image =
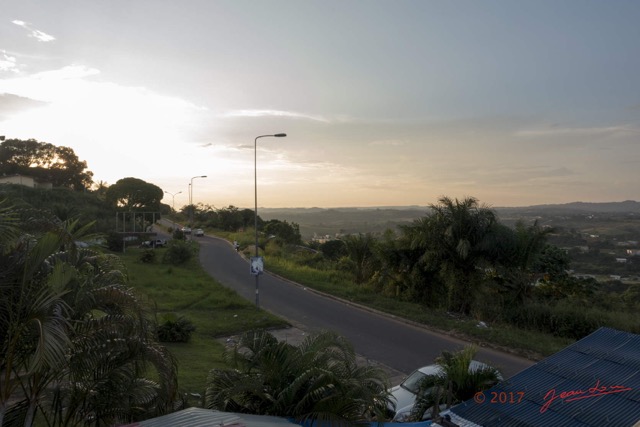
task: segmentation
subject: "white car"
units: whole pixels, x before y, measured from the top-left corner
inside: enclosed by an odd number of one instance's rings
[[[403,422],[407,421],[415,405],[421,381],[428,376],[438,375],[442,373],[442,368],[438,365],[434,364],[419,368],[404,379],[402,383],[390,389],[391,397],[391,401],[395,403],[395,412],[391,422]],[[478,361],[472,360],[468,370],[473,372],[479,369],[490,368],[490,366]],[[422,420],[431,420],[431,407],[423,415]],[[441,409],[445,409],[445,405],[442,405]],[[393,412],[393,407],[389,409]],[[502,379],[501,374],[498,378]]]
[[[197,229],[194,231],[194,235],[198,237],[204,236],[204,232],[203,229]]]
[[[182,227],[181,231],[186,235],[192,234],[191,233],[191,228],[187,227]]]

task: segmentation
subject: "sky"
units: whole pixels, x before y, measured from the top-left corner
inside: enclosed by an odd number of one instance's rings
[[[230,206],[253,207],[256,195],[260,207],[348,207],[430,205],[443,196],[454,198],[474,197],[484,204],[497,207],[560,203],[638,200],[640,173],[640,2],[635,0],[366,0],[84,0],[2,0],[0,7],[0,134],[8,138],[31,139],[72,148],[94,174],[94,181],[111,184],[130,176],[155,184],[166,192],[164,202],[177,208],[188,204],[191,183],[194,202],[218,208]],[[286,132],[287,138],[256,137]]]

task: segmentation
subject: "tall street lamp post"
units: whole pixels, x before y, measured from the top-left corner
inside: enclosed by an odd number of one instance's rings
[[[287,137],[286,133],[279,133],[277,134],[265,135],[257,136],[254,140],[254,191],[255,213],[254,219],[255,239],[255,256],[253,260],[251,260],[251,271],[255,276],[255,295],[256,307],[259,307],[259,276],[262,272],[263,264],[262,260],[259,256],[258,235],[258,215],[257,192],[257,141],[259,138],[270,137]]]
[[[182,191],[180,191],[176,193],[171,193],[167,191],[165,191],[163,192],[172,196],[172,209],[175,213],[175,195],[177,195],[182,193]]]
[[[193,220],[193,213],[194,209],[193,202],[193,180],[197,178],[208,178],[206,177],[208,176],[205,175],[201,176],[196,176],[191,178],[189,186],[189,199],[190,213],[189,228],[192,228]]]

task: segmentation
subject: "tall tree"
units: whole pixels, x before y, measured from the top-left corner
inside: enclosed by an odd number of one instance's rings
[[[488,256],[488,237],[496,221],[495,213],[487,207],[479,204],[475,198],[469,197],[461,200],[442,197],[437,204],[430,206],[432,213],[427,217],[416,221],[412,226],[404,229],[410,234],[411,248],[424,250],[424,258],[427,264],[439,263],[440,273],[448,287],[448,309],[454,311],[466,314],[470,312],[477,290],[484,276],[483,268]]]
[[[19,174],[32,177],[39,181],[50,182],[54,186],[68,187],[80,192],[91,187],[93,173],[87,170],[87,163],[79,159],[72,148],[40,142],[34,139],[25,140],[9,139],[0,143],[0,174],[10,175]]]
[[[106,201],[115,208],[127,211],[160,211],[160,207],[161,201],[164,195],[163,191],[160,187],[137,178],[129,177],[118,180],[115,184],[108,187],[106,191]]]
[[[499,285],[506,298],[506,305],[521,305],[531,298],[536,278],[546,272],[536,270],[537,263],[547,245],[546,238],[553,229],[540,227],[536,220],[531,226],[526,226],[522,221],[518,221],[514,229],[509,228],[501,224],[495,224],[492,232],[488,238],[489,243],[487,249],[495,266],[496,274],[495,282]]]
[[[375,415],[382,417],[386,409],[388,401],[387,384],[382,371],[376,367],[357,365],[353,348],[344,338],[328,332],[310,336],[298,347],[278,340],[266,331],[252,331],[242,336],[236,347],[225,353],[225,359],[234,370],[212,370],[209,375],[205,398],[205,406],[210,409],[246,413],[292,417],[299,421],[308,420],[326,421],[333,425],[345,425],[364,420]]]
[[[290,223],[285,220],[281,221],[276,219],[271,219],[264,224],[263,230],[266,235],[274,235],[279,241],[290,244],[301,244],[302,240],[298,224],[294,222]]]
[[[350,235],[344,239],[348,258],[350,259],[353,265],[353,269],[354,279],[356,283],[363,283],[370,278],[373,273],[373,267],[375,260],[375,247],[377,243],[372,233],[360,234]]]

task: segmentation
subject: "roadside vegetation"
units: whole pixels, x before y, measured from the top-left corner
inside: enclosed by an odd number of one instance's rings
[[[590,277],[580,278],[572,275],[572,253],[549,242],[557,236],[553,228],[520,221],[508,226],[500,221],[494,211],[471,198],[461,200],[444,197],[430,207],[430,213],[406,225],[380,233],[360,233],[345,235],[322,242],[302,242],[297,224],[279,220],[263,221],[259,218],[259,246],[268,270],[315,289],[455,335],[465,337],[479,344],[497,347],[536,359],[553,353],[602,326],[607,326],[636,333],[640,332],[640,288],[633,284],[618,286],[601,283]],[[216,210],[203,206],[192,207],[199,225],[231,241],[237,241],[248,256],[254,253],[254,231],[251,219],[252,211],[232,207]],[[276,224],[281,228],[276,231],[267,229],[266,224]]]

